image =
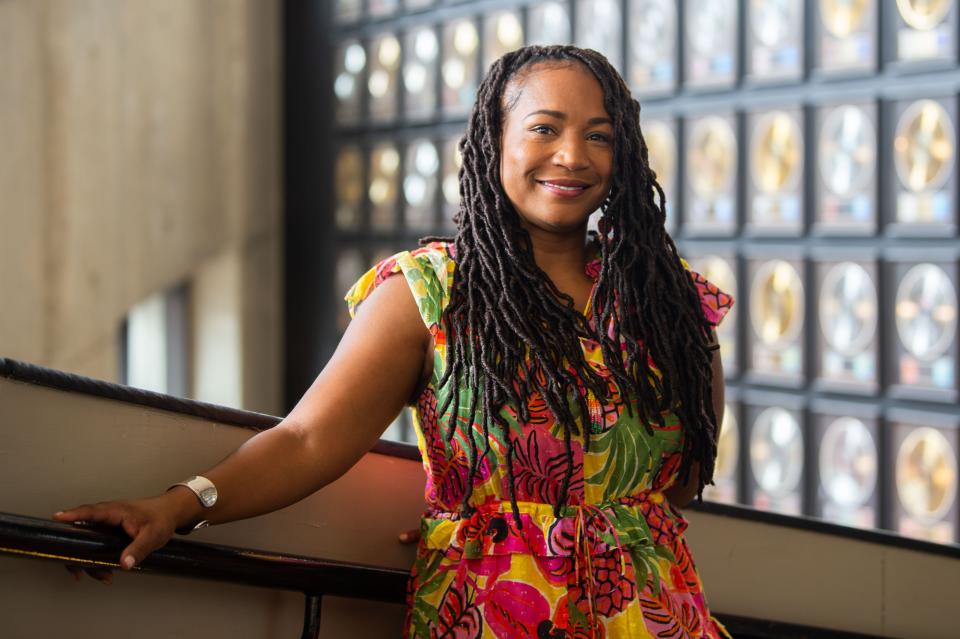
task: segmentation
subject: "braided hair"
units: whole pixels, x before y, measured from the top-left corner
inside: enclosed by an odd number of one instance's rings
[[[567,467],[553,508],[557,517],[566,503],[575,465],[571,437],[582,432],[586,452],[590,444],[589,395],[602,405],[612,397],[611,385],[586,362],[578,338],[597,340],[617,392],[636,401],[641,420],[651,433],[653,422],[664,428],[663,410],[673,410],[682,423],[684,442],[679,472],[683,482],[688,482],[694,462],[699,462],[698,497],[712,477],[716,447],[716,418],[712,405],[711,328],[701,311],[697,290],[665,228],[665,195],[648,163],[648,150],[639,126],[640,107],[615,69],[596,51],[568,46],[529,46],[504,55],[491,66],[481,85],[460,148],[463,161],[459,174],[461,202],[457,216],[456,263],[450,300],[443,316],[448,346],[445,371],[438,385],[449,390],[438,409],[442,416],[451,410],[446,439],[452,440],[461,412],[461,390],[467,390],[466,425],[473,425],[479,411],[480,439],[468,428],[466,452],[469,471],[460,511],[466,516],[480,463],[489,454],[490,428],[497,427],[507,445],[506,463],[513,515],[520,526],[513,468],[516,441],[500,409],[512,407],[521,423],[530,421],[529,401],[538,395],[563,428]],[[611,192],[602,205],[599,228],[600,272],[591,300],[596,322],[595,330],[535,263],[531,240],[500,182],[501,135],[506,115],[516,102],[510,92],[536,64],[566,65],[578,63],[590,71],[602,87],[605,108],[613,123],[614,154]],[[663,379],[650,369],[655,361]]]

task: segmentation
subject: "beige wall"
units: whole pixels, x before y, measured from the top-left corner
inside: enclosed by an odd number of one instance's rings
[[[224,259],[236,265],[239,295],[232,301],[239,315],[243,406],[272,413],[280,410],[281,266],[279,1],[248,0],[3,0],[0,4],[0,236],[0,355],[112,380],[118,377],[117,330],[130,306]]]

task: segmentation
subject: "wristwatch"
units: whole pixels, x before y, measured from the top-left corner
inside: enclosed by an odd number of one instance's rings
[[[204,509],[208,509],[212,507],[216,504],[218,497],[218,492],[216,486],[208,479],[202,476],[193,476],[185,480],[174,484],[169,487],[168,491],[177,486],[184,486],[193,492]],[[208,521],[204,520],[178,528],[175,532],[182,535],[188,534],[193,531],[210,525]]]

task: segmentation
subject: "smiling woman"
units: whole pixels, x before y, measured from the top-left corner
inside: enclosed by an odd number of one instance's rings
[[[420,542],[410,581],[405,637],[574,638],[720,637],[727,635],[710,613],[683,534],[687,524],[679,510],[711,480],[723,403],[723,376],[713,331],[734,301],[686,265],[664,227],[664,195],[649,166],[647,147],[639,128],[639,107],[612,66],[596,51],[555,46],[519,48],[496,61],[481,84],[461,150],[460,201],[455,238],[429,238],[420,249],[402,252],[374,266],[346,295],[353,317],[333,358],[292,412],[279,425],[256,436],[197,481],[179,485],[157,498],[78,507],[56,518],[121,524],[134,539],[120,562],[128,568],[168,540],[174,529],[201,521],[216,524],[280,509],[335,480],[362,456],[406,402],[412,404],[415,430],[427,478]],[[201,503],[192,486],[198,483],[220,495],[213,505]],[[602,212],[598,233],[587,233],[587,219],[598,207]]]

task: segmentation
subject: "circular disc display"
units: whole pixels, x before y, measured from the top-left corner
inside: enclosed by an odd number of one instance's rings
[[[777,111],[763,115],[755,125],[752,138],[751,169],[752,179],[759,190],[768,193],[775,193],[791,189],[797,185],[802,164],[802,136],[796,120],[785,112]]]
[[[898,10],[904,22],[914,29],[923,30],[930,30],[943,20],[950,8],[951,0],[897,0]]]
[[[669,126],[662,122],[654,120],[650,120],[642,125],[643,135],[648,147],[648,154],[650,167],[654,172],[659,183],[665,192],[669,194],[674,182],[677,152],[675,138],[673,133]]]
[[[717,446],[717,454],[714,472],[714,480],[724,480],[729,481],[735,479],[738,461],[739,441],[739,427],[728,404],[726,404]]]
[[[705,199],[711,199],[730,188],[736,167],[736,141],[730,124],[721,117],[711,116],[695,122],[690,136],[689,163],[690,184],[695,193]]]
[[[548,2],[531,6],[528,11],[529,37],[529,44],[567,44],[570,39],[570,19],[565,5],[558,2]]]
[[[949,277],[943,269],[933,264],[922,264],[912,267],[904,276],[896,293],[896,325],[898,334],[903,345],[911,354],[924,361],[929,361],[943,354],[951,345],[956,338],[957,318],[957,298],[955,289]]]
[[[896,487],[900,503],[908,513],[924,521],[935,521],[948,512],[955,500],[957,485],[957,459],[947,440],[940,431],[929,427],[920,427],[910,432],[899,447],[896,458]]]
[[[753,279],[750,291],[750,319],[755,332],[764,344],[773,348],[782,348],[794,341],[799,334],[802,327],[804,310],[803,289],[802,283],[796,269],[788,262],[781,260],[772,260],[762,264]]]
[[[854,507],[864,505],[874,492],[877,480],[878,454],[874,439],[869,429],[858,418],[842,417],[832,422],[824,432],[820,447],[819,458],[820,481],[824,490],[833,502],[842,506]]]
[[[897,125],[894,143],[894,156],[896,172],[902,184],[911,190],[917,192],[937,188],[943,184],[952,172],[955,152],[954,145],[955,135],[954,126],[944,108],[938,103],[932,100],[921,100],[911,104],[903,113]]]
[[[827,30],[834,36],[838,38],[843,38],[847,37],[860,28],[872,0],[820,0],[819,4],[821,21]]]
[[[711,58],[726,53],[723,49],[729,45],[729,34],[734,33],[736,29],[735,18],[735,4],[731,2],[724,2],[716,0],[690,0],[686,14],[688,18],[687,39],[693,50],[701,57]]]
[[[630,9],[631,31],[631,50],[633,58],[633,65],[644,68],[651,68],[664,58],[669,59],[673,52],[674,43],[671,39],[675,32],[676,10],[673,0],[640,0],[633,3]]]
[[[790,30],[794,12],[795,0],[753,0],[750,5],[751,26],[754,34],[758,41],[768,48],[777,48],[790,39]]]
[[[834,194],[844,197],[850,196],[866,188],[874,170],[876,155],[876,135],[874,127],[870,119],[862,108],[850,105],[845,105],[830,112],[825,120],[819,136],[819,168],[824,185]]]
[[[803,447],[802,432],[796,419],[792,414],[782,408],[774,407],[765,410],[758,416],[750,437],[750,464],[752,473],[758,486],[773,497],[783,497],[794,491],[799,485],[803,468]]]
[[[853,262],[844,262],[832,266],[824,277],[820,294],[819,307],[819,318],[821,330],[827,342],[833,349],[846,356],[854,355],[862,351],[874,339],[878,321],[877,292],[873,280],[865,268]]]

